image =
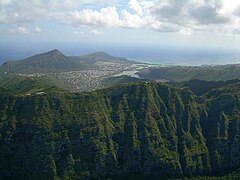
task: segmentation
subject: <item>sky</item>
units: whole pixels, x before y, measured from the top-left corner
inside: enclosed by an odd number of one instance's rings
[[[139,45],[151,47],[160,46],[199,47],[216,48],[240,49],[240,0],[100,0],[102,1],[94,0],[0,0],[0,46],[2,47],[13,44],[34,43],[47,43],[56,44],[61,43],[72,44],[76,43],[89,44],[114,44]]]

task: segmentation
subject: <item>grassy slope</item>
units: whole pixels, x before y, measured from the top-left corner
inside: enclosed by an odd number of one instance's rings
[[[15,93],[13,94],[23,95],[40,92],[44,91],[46,92],[59,89],[58,90],[63,89],[61,90],[67,89],[64,83],[56,78],[54,75],[50,75],[41,77],[23,77],[16,75],[7,75],[9,76],[4,76],[0,77],[0,87],[7,89],[10,92]]]

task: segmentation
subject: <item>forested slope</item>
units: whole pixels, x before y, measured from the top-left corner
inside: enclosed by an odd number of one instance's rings
[[[173,88],[155,83],[135,83],[89,93],[80,93],[50,92],[43,95],[21,96],[14,96],[1,89],[0,100],[0,179],[52,179],[56,178],[67,179],[133,177],[137,178],[150,177],[179,177],[197,175],[213,175],[239,167],[240,163],[240,94],[236,83],[236,90],[228,91],[222,87],[217,94],[210,93],[202,97],[195,96],[189,89]]]

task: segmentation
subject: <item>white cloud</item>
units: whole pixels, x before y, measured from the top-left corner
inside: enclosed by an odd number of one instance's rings
[[[183,1],[175,0],[170,1],[166,0],[162,0],[160,1],[156,1],[151,7],[149,7],[150,11],[150,15],[156,19],[159,24],[168,24],[172,25],[176,27],[176,31],[182,34],[191,34],[195,31],[209,32],[218,33],[222,33],[229,32],[233,33],[236,31],[230,31],[239,26],[239,22],[240,18],[235,15],[234,11],[239,4],[240,6],[240,0],[232,0],[226,1],[220,0],[216,1],[210,0],[181,0]],[[162,26],[154,25],[155,29]],[[230,5],[232,3],[235,5]]]
[[[79,1],[73,0],[17,0],[1,0],[0,3],[1,8],[0,15],[0,22],[3,23],[14,26],[23,27],[28,27],[34,23],[34,27],[40,19],[41,21],[52,20],[58,20],[68,25],[77,26],[87,26],[94,29],[101,27],[128,28],[140,28],[151,29],[160,32],[174,32],[186,35],[190,35],[196,31],[201,32],[209,32],[227,34],[239,34],[240,20],[240,0],[153,0],[129,0],[129,2],[104,0],[100,9],[97,0],[83,0]],[[30,32],[21,28],[13,31],[18,32]],[[42,31],[36,29],[32,31]]]
[[[81,25],[100,26],[105,26],[110,27],[117,26],[119,20],[119,16],[116,10],[116,7],[115,7],[109,6],[111,7],[108,7],[100,9],[100,11],[95,11],[91,9],[85,9],[80,11],[76,11],[70,12],[66,14],[57,15],[56,17],[64,22],[68,24],[77,25]]]
[[[105,34],[104,33],[100,31],[94,30],[94,29],[90,31],[90,34],[97,36],[101,36]]]
[[[185,35],[191,35],[192,34],[192,30],[188,28],[184,29],[181,29],[179,32],[180,34]]]
[[[110,6],[109,7],[103,8],[98,11],[95,11],[90,9],[86,9],[79,11],[75,11],[67,13],[68,14],[55,15],[56,18],[67,24],[71,24],[75,26],[84,26],[103,27],[113,27],[134,28],[139,28],[143,26],[144,22],[142,18],[137,13],[133,14],[132,14],[125,9],[121,11],[121,14],[118,13],[116,7]]]
[[[143,27],[143,25],[144,23],[142,18],[137,14],[133,14],[129,13],[125,8],[121,13],[121,21],[120,19],[121,23],[119,25],[120,27],[131,28],[138,28]]]
[[[140,15],[144,14],[143,13],[143,9],[142,8],[137,1],[138,0],[130,0],[129,3],[129,7],[134,10],[134,11]]]
[[[74,0],[0,0],[0,20],[5,22],[6,23],[11,23],[25,25],[23,24],[34,22],[40,19],[46,18],[50,18],[51,13],[70,11],[80,8],[82,5],[92,3],[96,3],[99,1],[95,0],[82,0],[78,1]],[[103,0],[103,2],[106,2],[110,0],[108,0]]]
[[[19,33],[23,34],[36,33],[41,33],[42,31],[42,29],[38,27],[36,27],[32,29],[28,28],[24,26],[19,26],[15,28],[8,30],[12,33]]]
[[[0,3],[0,7],[2,8],[7,5],[13,2],[11,1],[13,0],[1,0]]]
[[[29,31],[26,27],[22,26],[20,26],[14,29],[10,29],[10,32],[13,33],[17,33],[28,34],[29,32]]]
[[[234,14],[240,17],[240,5],[235,8],[237,9],[234,9]]]
[[[18,27],[17,30],[17,32],[26,34],[29,33],[28,29],[25,27]]]
[[[203,6],[194,7],[191,9],[189,11],[190,14],[195,21],[200,24],[223,24],[229,22],[230,18],[226,16],[222,16],[219,12],[220,8],[221,10],[221,5],[220,7],[215,5],[216,6],[206,5],[201,5]]]
[[[42,31],[42,29],[38,27],[35,27],[34,30],[34,32],[39,33],[43,32]]]

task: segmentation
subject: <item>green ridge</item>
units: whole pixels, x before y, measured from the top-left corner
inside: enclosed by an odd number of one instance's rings
[[[239,91],[226,92],[227,86],[219,89],[219,94],[214,96],[209,94],[202,97],[195,96],[189,89],[180,89],[154,83],[139,83],[127,84],[103,90],[87,93],[49,92],[41,95],[17,96],[7,94],[4,89],[0,89],[0,179],[66,179],[131,178],[135,179],[144,178],[174,178],[186,176],[190,177],[198,175],[215,176],[239,167],[240,163],[240,95]],[[237,83],[234,88],[238,89]]]
[[[239,79],[240,75],[240,64],[229,64],[231,65],[227,65],[205,66],[172,66],[160,67],[152,68],[141,71],[137,74],[142,78],[148,79],[152,80],[163,79],[171,81],[186,81],[194,79],[204,80],[211,81],[225,81],[235,79]]]

